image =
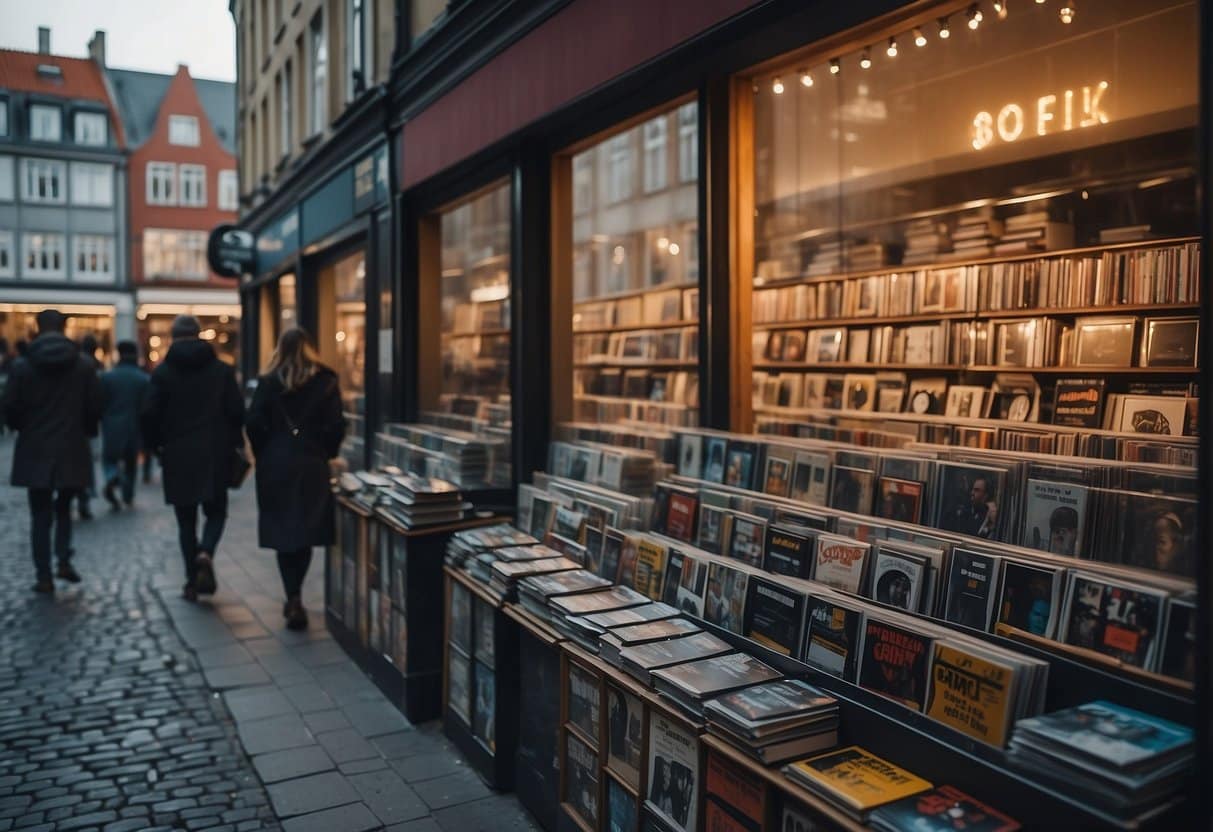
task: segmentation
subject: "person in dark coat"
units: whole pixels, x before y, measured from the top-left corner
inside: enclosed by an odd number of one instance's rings
[[[19,433],[14,451],[11,485],[27,488],[31,514],[31,546],[37,577],[34,591],[53,595],[54,587],[51,570],[51,534],[54,527],[54,549],[58,564],[57,576],[72,583],[81,581],[71,562],[71,504],[77,492],[88,485],[91,460],[88,437],[96,435],[100,403],[99,382],[92,366],[80,353],[75,344],[63,334],[66,318],[59,311],[47,308],[36,316],[39,332],[24,356],[13,362],[1,405],[7,425]]]
[[[226,520],[227,496],[235,455],[242,442],[244,407],[233,369],[218,359],[211,345],[199,339],[200,325],[195,317],[183,314],[175,319],[170,330],[173,341],[163,363],[152,373],[142,421],[145,447],[160,456],[165,502],[174,506],[186,576],[183,596],[190,601],[216,590],[213,559]],[[206,518],[201,537],[196,536],[199,507]]]
[[[331,545],[335,540],[334,500],[330,484],[329,461],[337,456],[346,429],[337,375],[321,364],[307,334],[297,327],[283,332],[264,374],[260,378],[249,409],[246,430],[256,460],[255,473],[259,520],[258,524],[259,546],[275,550],[286,597],[284,612],[288,628],[300,630],[307,628],[307,617],[300,594],[312,556],[312,546]]]
[[[137,346],[133,341],[125,340],[118,343],[119,361],[113,368],[101,375],[102,407],[101,425],[102,445],[102,463],[105,476],[104,496],[115,512],[121,509],[116,490],[120,485],[122,500],[128,507],[133,504],[140,437],[140,417],[150,384],[148,374],[137,365]]]
[[[93,516],[90,505],[91,498],[96,496],[95,464],[96,456],[95,441],[90,441],[90,454],[89,477],[87,486],[77,492],[79,516],[81,520],[91,520]],[[80,353],[92,366],[95,374],[100,374],[103,368],[102,364],[96,357],[98,342],[94,334],[90,333],[81,337],[79,345]]]

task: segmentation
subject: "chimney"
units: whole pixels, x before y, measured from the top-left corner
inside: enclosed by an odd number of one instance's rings
[[[50,40],[51,36],[51,31],[49,27],[41,26],[38,29],[38,50],[39,54],[51,54]]]
[[[88,43],[88,50],[90,58],[101,67],[106,67],[106,32],[103,30],[96,30],[92,38]]]

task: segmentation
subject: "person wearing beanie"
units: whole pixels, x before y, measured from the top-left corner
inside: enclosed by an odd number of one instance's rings
[[[11,485],[27,488],[31,515],[31,545],[36,574],[35,592],[52,595],[55,591],[51,569],[52,530],[58,567],[55,577],[74,583],[81,580],[72,563],[72,502],[77,493],[89,485],[92,461],[88,437],[96,435],[100,405],[99,382],[93,365],[64,333],[67,318],[55,309],[46,309],[37,314],[38,335],[19,358],[13,363],[0,407],[7,425],[18,433],[12,464]]]
[[[233,369],[219,359],[209,342],[199,339],[200,324],[192,315],[178,315],[171,327],[172,344],[162,364],[153,371],[142,420],[144,447],[160,457],[165,501],[174,507],[185,569],[184,598],[190,600],[217,591],[213,561],[226,519],[227,489],[231,483],[235,455],[243,443],[244,406]],[[199,509],[206,518],[200,538],[197,530]]]
[[[119,360],[115,367],[101,375],[102,405],[101,427],[102,441],[102,463],[105,480],[103,494],[113,510],[118,511],[121,507],[116,491],[120,488],[122,501],[128,507],[133,504],[137,466],[137,457],[140,446],[139,419],[150,383],[148,374],[137,365],[137,346],[133,341],[125,340],[118,343]]]

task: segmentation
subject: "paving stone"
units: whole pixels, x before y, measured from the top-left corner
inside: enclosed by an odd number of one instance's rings
[[[374,814],[385,824],[397,823],[429,815],[428,806],[391,770],[384,770],[349,776],[348,780]]]
[[[468,767],[462,758],[449,752],[441,752],[416,755],[391,761],[391,765],[403,779],[410,783],[417,783],[465,771]]]
[[[388,759],[393,759],[421,754],[454,750],[444,736],[437,732],[422,728],[377,736],[371,739],[372,744]]]
[[[473,832],[473,830],[493,830],[493,832],[537,832],[540,828],[512,797],[494,796],[461,804],[436,811],[434,817],[439,827],[446,832]]]
[[[399,824],[395,824],[385,828],[384,832],[444,832],[433,817],[426,817]]]
[[[382,698],[377,701],[359,702],[342,708],[354,728],[365,737],[370,737],[402,731],[412,727],[402,713],[388,701]]]
[[[475,772],[465,768],[463,771],[432,779],[420,781],[411,784],[413,789],[430,808],[435,810],[485,797],[492,793]]]
[[[297,711],[291,702],[276,686],[268,685],[262,687],[246,688],[230,691],[224,694],[226,704],[233,717],[238,721],[254,720],[287,714],[293,714]]]
[[[335,706],[332,700],[319,685],[313,682],[294,685],[283,688],[282,692],[301,713],[309,713],[331,709]]]
[[[204,668],[249,664],[254,662],[253,656],[242,644],[226,644],[221,646],[209,648],[197,652],[197,660],[200,666]]]
[[[350,775],[382,770],[390,768],[388,762],[379,757],[343,762],[338,766],[338,770],[343,774]]]
[[[253,758],[253,764],[263,782],[271,783],[329,770],[334,767],[333,761],[321,747],[313,745],[259,755]]]
[[[246,664],[227,667],[205,668],[204,674],[208,684],[213,688],[218,689],[245,687],[264,684],[270,681],[270,677],[259,664]]]
[[[318,735],[317,740],[335,762],[340,763],[377,757],[379,752],[353,728],[349,728]]]
[[[289,714],[255,721],[240,723],[238,727],[239,733],[247,754],[254,755],[312,744],[315,740],[298,715]]]
[[[313,712],[303,714],[304,721],[308,728],[314,735],[343,728],[349,727],[350,724],[344,713],[337,709]]]
[[[355,802],[359,799],[358,794],[346,778],[335,772],[326,772],[269,785],[267,789],[271,803],[278,817],[290,817]]]
[[[283,832],[364,832],[381,828],[382,824],[367,807],[359,803],[333,808],[288,819],[283,824]]]
[[[324,665],[347,662],[348,658],[343,649],[334,641],[330,639],[325,640],[290,648],[295,658],[306,667],[314,668]]]

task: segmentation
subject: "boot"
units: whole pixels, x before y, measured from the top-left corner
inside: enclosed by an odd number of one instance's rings
[[[286,625],[288,629],[299,631],[307,630],[308,624],[308,616],[302,604],[300,596],[296,595],[289,598],[287,602],[286,617]]]
[[[209,554],[200,552],[196,557],[195,564],[195,578],[194,583],[198,594],[203,595],[214,594],[217,588],[212,559]]]

